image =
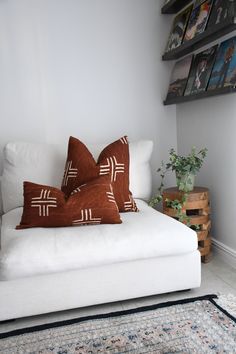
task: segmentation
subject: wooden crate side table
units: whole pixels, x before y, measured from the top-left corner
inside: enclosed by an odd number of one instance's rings
[[[210,212],[210,204],[209,189],[202,187],[195,187],[193,191],[189,192],[187,199],[183,207],[182,212],[189,216],[190,220],[190,224],[193,229],[198,225],[199,230],[196,230],[198,237],[198,248],[201,254],[202,261],[205,263],[209,262],[211,257],[211,240],[210,231],[211,227]],[[168,215],[177,219],[177,211],[172,208],[168,207],[166,199],[173,200],[182,200],[183,192],[179,191],[177,187],[171,187],[173,188],[168,188],[163,191],[163,210],[164,214]]]

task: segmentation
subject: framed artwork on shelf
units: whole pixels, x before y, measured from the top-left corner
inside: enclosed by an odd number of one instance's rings
[[[173,23],[166,47],[165,52],[168,52],[180,46],[183,40],[188,21],[192,10],[192,5],[191,5],[183,11],[176,15],[174,19]]]
[[[172,72],[168,91],[166,100],[176,97],[183,96],[188,78],[190,69],[192,63],[193,55],[190,55],[175,63],[175,65]]]
[[[184,95],[186,96],[199,93],[206,90],[210,77],[212,71],[216,56],[218,45],[216,45],[196,55],[193,61],[190,72],[186,88]]]
[[[235,87],[236,83],[236,36],[221,43],[218,52],[209,83],[208,87],[208,91],[228,87]]]
[[[198,7],[200,5],[205,1],[207,0],[195,0],[194,3],[194,8]]]
[[[196,36],[204,31],[206,27],[209,17],[212,6],[213,0],[206,0],[201,4],[193,9],[193,10],[190,16],[188,25],[185,34],[183,42],[185,43],[186,42],[192,39]]]
[[[229,18],[234,16],[235,10],[234,12],[235,5],[235,1],[233,0],[215,0],[213,5],[211,13],[208,24],[208,27],[211,27],[216,25],[228,19]]]

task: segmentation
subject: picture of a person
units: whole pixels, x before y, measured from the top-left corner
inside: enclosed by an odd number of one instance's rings
[[[206,85],[207,71],[208,62],[207,59],[203,59],[203,60],[199,62],[196,72],[196,74],[194,82],[192,88],[192,92],[197,91],[198,91],[205,88]]]
[[[224,87],[227,76],[231,61],[232,60],[234,55],[235,49],[234,43],[231,43],[228,47],[225,53],[224,58],[223,64],[219,72],[219,78],[217,83],[216,88],[222,88]]]
[[[206,26],[211,7],[211,1],[207,1],[201,5],[197,8],[194,9],[190,19],[190,24],[186,32],[184,40],[187,41],[192,39],[196,35],[203,32]]]

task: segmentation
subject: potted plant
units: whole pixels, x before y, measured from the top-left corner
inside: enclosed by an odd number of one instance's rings
[[[169,161],[165,164],[162,160],[161,166],[156,172],[160,173],[161,181],[160,185],[158,189],[158,193],[150,200],[149,205],[154,207],[157,204],[162,200],[162,194],[164,186],[164,179],[167,172],[171,171],[175,172],[176,178],[176,183],[179,190],[183,192],[181,200],[166,200],[168,206],[176,210],[179,221],[183,222],[188,224],[189,220],[185,213],[182,212],[183,206],[187,199],[188,193],[193,190],[195,177],[197,173],[201,168],[207,153],[207,149],[204,148],[197,152],[195,147],[192,147],[191,152],[186,156],[182,156],[177,154],[173,148],[170,150],[169,157]]]

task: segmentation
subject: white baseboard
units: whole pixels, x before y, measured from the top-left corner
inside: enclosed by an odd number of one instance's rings
[[[214,253],[218,255],[222,259],[231,266],[236,269],[236,251],[233,249],[227,246],[223,243],[213,238],[212,239],[212,244]]]

